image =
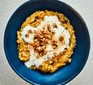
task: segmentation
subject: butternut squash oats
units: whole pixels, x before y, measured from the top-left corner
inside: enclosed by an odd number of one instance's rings
[[[45,73],[46,72],[54,73],[52,72],[54,72],[61,67],[66,65],[66,64],[71,62],[71,56],[73,53],[73,49],[75,48],[76,42],[75,31],[74,33],[73,27],[70,23],[70,22],[62,13],[56,12],[46,10],[44,11],[37,11],[30,15],[22,25],[20,30],[18,32],[17,30],[17,35],[18,51],[19,59],[24,62],[24,63],[27,67],[35,70],[39,70]]]

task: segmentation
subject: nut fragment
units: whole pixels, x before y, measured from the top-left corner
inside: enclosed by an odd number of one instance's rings
[[[64,39],[64,37],[62,35],[59,39],[60,42],[61,40],[61,43]]]
[[[25,36],[27,39],[29,36],[28,32]]]
[[[30,30],[27,32],[30,34],[32,34],[32,31]]]
[[[56,49],[58,47],[57,42],[58,41],[52,40],[51,45],[52,43],[53,49]]]
[[[53,28],[57,28],[57,27],[56,23],[53,23]]]

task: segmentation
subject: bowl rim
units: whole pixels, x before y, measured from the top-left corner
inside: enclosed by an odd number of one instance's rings
[[[67,6],[69,8],[76,14],[77,14],[77,15],[82,21],[87,29],[86,30],[88,38],[88,44],[89,46],[87,50],[87,56],[84,63],[82,65],[80,69],[81,70],[79,70],[71,77],[67,80],[61,83],[58,84],[61,85],[62,85],[67,83],[76,77],[82,70],[87,62],[90,51],[91,44],[89,32],[86,24],[84,20],[81,16],[76,10],[66,3],[62,2],[64,1],[54,0],[40,0],[41,1],[48,1],[57,2],[61,4],[63,4]],[[19,73],[17,72],[19,71],[15,70],[14,66],[12,65],[10,60],[9,59],[8,54],[6,50],[7,50],[6,47],[6,30],[7,26],[10,21],[12,17],[16,12],[17,11],[21,8],[24,7],[25,4],[30,3],[31,3],[35,2],[40,1],[38,0],[30,0],[25,2],[16,9],[8,21],[6,26],[5,29],[3,42],[4,50],[5,55],[8,62],[10,66],[16,74],[22,78],[24,80],[31,84],[37,85],[41,85],[36,83],[35,83],[29,80],[23,76]]]

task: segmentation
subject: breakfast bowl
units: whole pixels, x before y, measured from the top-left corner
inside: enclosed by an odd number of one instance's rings
[[[28,82],[32,84],[45,85],[50,85],[65,84],[74,78],[80,73],[84,66],[87,60],[90,48],[90,39],[88,29],[84,21],[80,15],[70,6],[62,2],[55,0],[31,0],[26,2],[22,5],[14,12],[9,21],[6,27],[4,37],[4,48],[6,56],[7,59],[10,65],[15,72],[22,78]],[[62,67],[55,72],[53,73],[43,73],[39,71],[35,70],[32,70],[26,67],[24,63],[19,60],[18,55],[17,40],[17,31],[19,31],[23,22],[27,19],[26,18],[38,10],[48,10],[63,13],[69,20],[71,24],[72,25],[75,32],[76,40],[76,46],[71,57],[72,59],[71,63],[63,67]]]

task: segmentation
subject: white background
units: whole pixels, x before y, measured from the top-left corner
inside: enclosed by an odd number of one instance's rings
[[[0,0],[0,85],[31,85],[25,81],[18,76],[12,69],[8,63],[5,56],[4,52],[3,43],[4,33],[6,25],[10,17],[17,8],[22,4],[28,0]],[[93,40],[93,0],[59,0],[62,1],[68,4],[73,7],[76,11],[78,11],[81,16],[82,16],[86,23],[89,31],[90,33],[91,43],[91,47],[89,57],[87,62],[84,68],[79,75],[67,84],[68,85],[93,85],[93,44],[92,46]]]

